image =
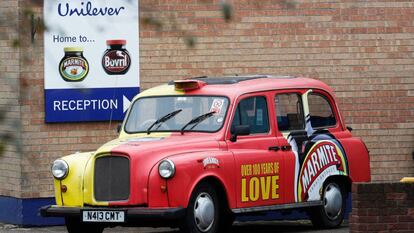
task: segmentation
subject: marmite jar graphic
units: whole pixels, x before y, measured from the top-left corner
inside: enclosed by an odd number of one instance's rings
[[[104,53],[102,60],[102,64],[103,68],[107,74],[112,75],[122,75],[128,72],[131,63],[131,59],[129,54],[126,48],[126,40],[107,40],[107,44],[108,48]]]
[[[72,82],[79,82],[86,78],[89,71],[89,65],[87,61],[83,55],[83,48],[77,47],[65,47],[64,49],[65,55],[60,62],[59,66],[59,70],[60,74],[65,81]]]

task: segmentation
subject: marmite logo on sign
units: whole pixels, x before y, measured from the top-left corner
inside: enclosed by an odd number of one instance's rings
[[[83,56],[83,49],[78,47],[64,47],[65,55],[61,61],[59,65],[59,72],[62,77],[65,81],[72,82],[77,82],[81,81],[86,78],[89,71],[89,65],[87,61]]]
[[[318,142],[314,144],[307,154],[303,163],[302,168],[299,175],[298,192],[299,201],[308,200],[310,196],[315,196],[319,193],[319,189],[323,184],[326,178],[332,175],[336,175],[345,174],[344,168],[342,164],[346,164],[345,163],[344,157],[341,151],[336,144],[331,141],[325,140]]]
[[[241,201],[244,202],[274,199],[279,199],[279,162],[268,162],[267,163],[249,164],[241,165]]]

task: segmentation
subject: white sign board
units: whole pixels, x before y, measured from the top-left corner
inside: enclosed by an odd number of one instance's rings
[[[138,0],[44,0],[44,18],[47,29],[44,36],[45,98],[45,122],[65,122],[88,121],[122,120],[130,101],[139,91],[139,17]]]

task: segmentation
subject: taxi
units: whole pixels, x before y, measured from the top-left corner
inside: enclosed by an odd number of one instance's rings
[[[343,222],[346,203],[353,182],[370,182],[369,153],[361,138],[353,137],[340,114],[332,89],[321,81],[302,77],[256,75],[251,76],[217,77],[198,77],[174,81],[144,91],[135,97],[119,130],[119,137],[105,144],[96,151],[69,155],[56,160],[52,166],[54,182],[56,205],[41,207],[41,216],[52,217],[65,217],[68,232],[102,232],[105,227],[124,226],[165,226],[180,227],[184,232],[199,233],[225,232],[233,222],[236,216],[294,209],[301,209],[308,212],[313,225],[330,228],[339,226]]]

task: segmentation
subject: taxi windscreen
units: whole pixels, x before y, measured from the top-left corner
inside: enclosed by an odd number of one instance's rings
[[[125,131],[128,133],[149,132],[190,131],[215,132],[221,129],[226,115],[229,103],[227,97],[217,96],[158,96],[156,97],[145,97],[138,99],[133,103],[125,125]]]

